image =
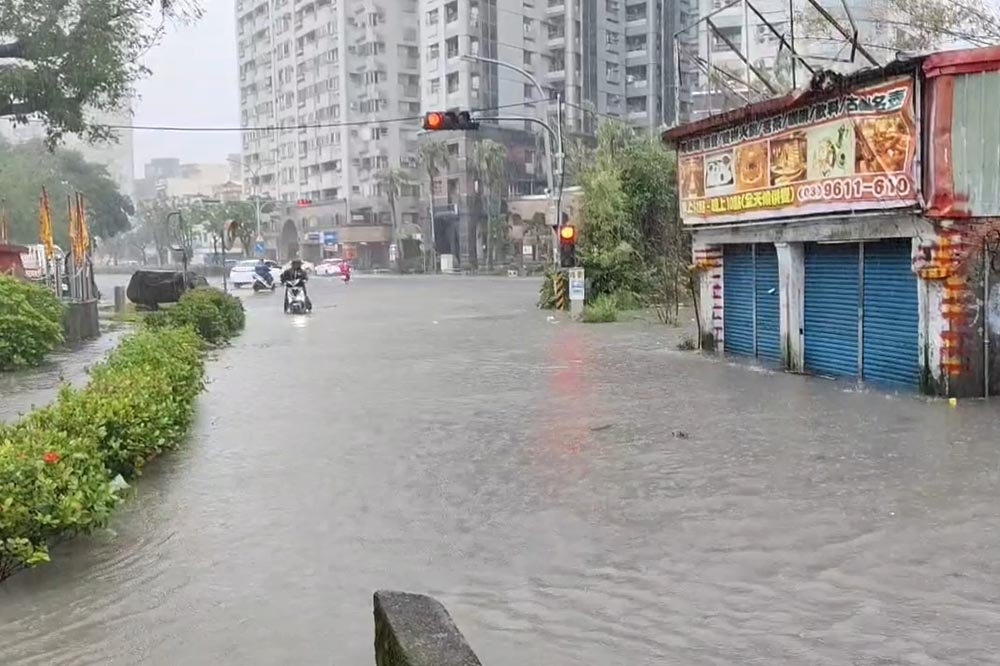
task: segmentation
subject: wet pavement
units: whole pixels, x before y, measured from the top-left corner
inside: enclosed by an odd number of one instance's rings
[[[371,593],[381,586],[431,594],[443,600],[486,665],[868,665],[995,664],[1000,647],[1000,445],[995,426],[998,404],[943,402],[851,390],[832,382],[760,371],[673,350],[678,333],[641,322],[598,327],[553,322],[532,307],[538,283],[524,279],[388,278],[312,284],[317,309],[310,318],[284,317],[276,295],[247,295],[248,330],[213,363],[192,441],[148,470],[108,531],[58,547],[55,564],[17,576],[0,589],[0,663],[7,665],[372,664]]]

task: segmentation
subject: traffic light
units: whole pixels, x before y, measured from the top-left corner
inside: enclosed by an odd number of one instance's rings
[[[561,268],[572,268],[576,267],[576,258],[575,254],[576,240],[576,230],[574,226],[570,225],[563,225],[558,228],[560,254],[559,252]]]
[[[435,111],[426,113],[424,117],[423,129],[429,131],[456,131],[479,130],[479,122],[473,119],[468,111],[452,112],[443,112]]]

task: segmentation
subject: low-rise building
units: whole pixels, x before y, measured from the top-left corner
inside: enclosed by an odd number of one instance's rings
[[[681,216],[693,235],[695,265],[701,270],[700,312],[705,346],[779,365],[788,370],[911,388],[951,396],[985,395],[1000,392],[1000,226],[1000,211],[1000,126],[986,111],[1000,106],[1000,47],[930,54],[843,76],[818,73],[809,89],[665,131],[663,139],[678,149]]]

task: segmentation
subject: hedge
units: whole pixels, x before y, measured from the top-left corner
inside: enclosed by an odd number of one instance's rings
[[[203,390],[204,360],[202,352],[206,342],[215,344],[236,334],[245,324],[242,306],[207,290],[194,290],[200,293],[182,298],[181,313],[127,336],[108,358],[91,370],[91,380],[84,389],[64,387],[52,405],[35,411],[14,425],[0,425],[0,582],[18,570],[49,561],[49,546],[59,539],[94,530],[106,524],[119,499],[115,488],[120,487],[119,476],[126,481],[140,474],[144,464],[161,453],[180,445],[191,428],[198,394]],[[209,306],[219,311],[211,315]]]
[[[8,276],[0,276],[0,372],[39,365],[49,353],[63,342],[62,318],[63,306],[53,293],[44,287],[24,282]]]
[[[217,345],[224,344],[241,332],[245,325],[245,314],[241,300],[216,288],[202,287],[187,291],[176,305],[168,309],[152,313],[145,319],[152,328],[167,326],[193,327],[206,342]]]

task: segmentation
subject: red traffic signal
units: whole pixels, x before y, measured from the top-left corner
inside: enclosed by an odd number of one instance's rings
[[[561,225],[558,230],[560,266],[564,268],[572,268],[576,267],[576,256],[575,252],[576,236],[576,228],[572,225]]]
[[[458,131],[479,130],[479,122],[473,119],[468,111],[452,112],[441,112],[435,111],[426,113],[424,117],[423,129],[429,131]]]

